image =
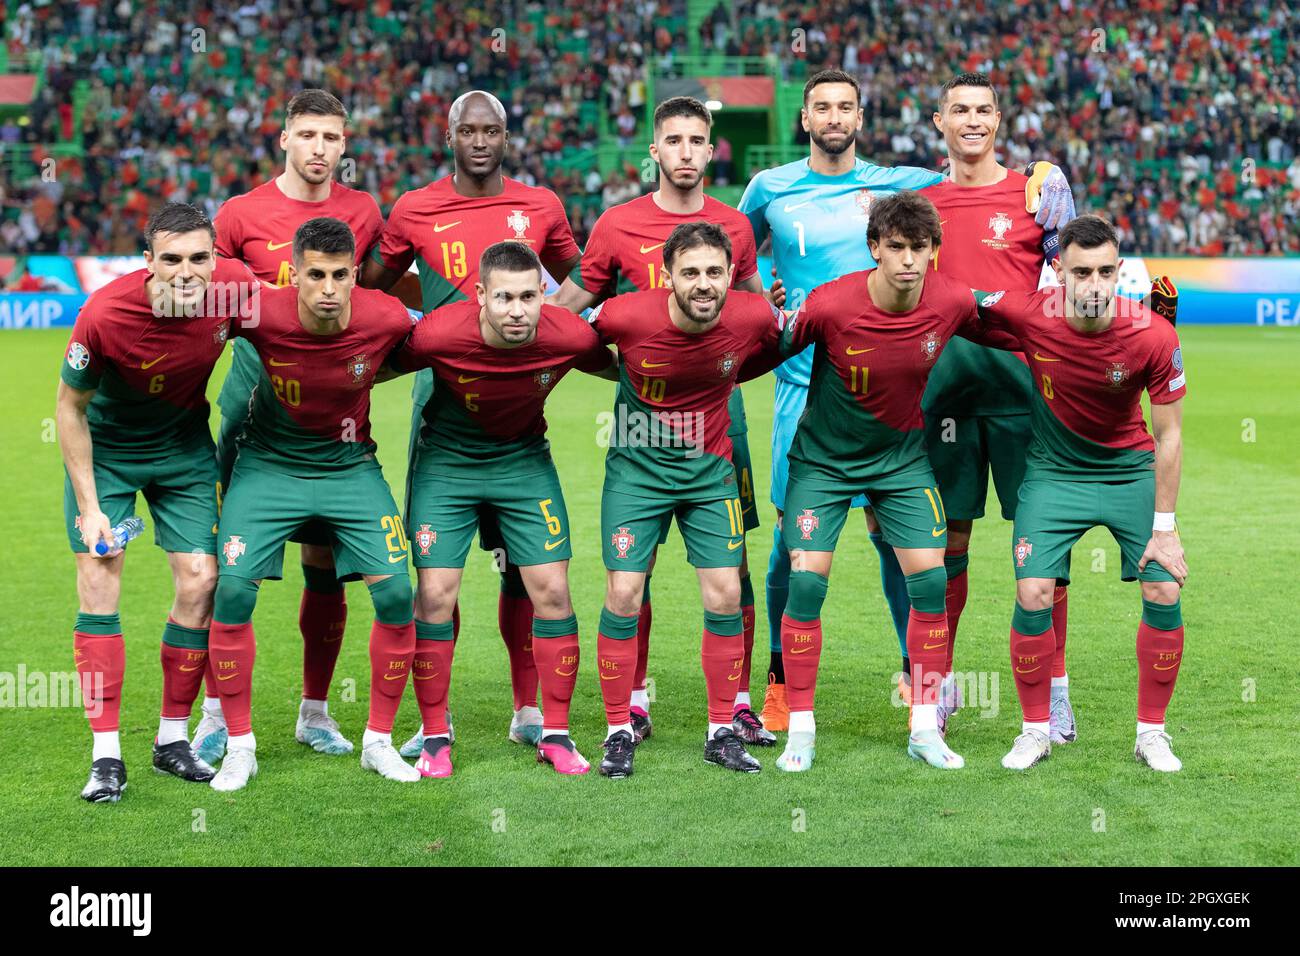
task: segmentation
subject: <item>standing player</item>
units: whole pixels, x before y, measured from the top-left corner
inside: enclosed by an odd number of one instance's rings
[[[551,276],[565,276],[579,261],[580,253],[559,198],[549,189],[528,186],[503,175],[500,169],[508,142],[506,110],[494,95],[473,90],[456,99],[449,110],[447,143],[453,154],[455,173],[400,197],[391,212],[376,255],[366,264],[363,284],[387,290],[404,275],[414,260],[418,268],[425,314],[442,305],[469,299],[479,279],[478,263],[483,252],[497,241],[513,240],[532,247]],[[531,624],[534,612],[517,567],[507,554],[499,601],[499,624],[509,657],[514,706],[509,739],[535,747],[541,738],[542,717],[536,706],[538,677],[532,654]],[[407,489],[408,508],[410,500],[409,478],[419,471],[421,413],[433,389],[433,374],[426,369],[415,375]],[[493,516],[484,515],[483,548],[493,551],[500,546]],[[418,731],[401,749],[404,757],[420,753],[424,736]]]
[[[780,625],[790,713],[790,734],[777,766],[786,771],[809,770],[815,755],[814,695],[822,645],[821,615],[834,549],[854,497],[868,494],[885,541],[896,552],[910,599],[906,646],[913,686],[908,754],[940,769],[960,769],[965,761],[948,748],[938,729],[938,693],[949,636],[944,604],[946,515],[926,454],[920,401],[930,371],[953,334],[977,334],[977,314],[968,285],[926,271],[942,237],[938,214],[922,193],[903,191],[874,202],[866,236],[876,268],[846,275],[813,291],[783,334],[782,351],[788,354],[815,344],[809,396],[789,452],[790,470],[784,537],[792,562],[789,599]]]
[[[749,218],[758,246],[770,233],[776,270],[790,295],[790,308],[796,309],[811,290],[849,272],[867,269],[876,265],[863,239],[873,201],[903,189],[923,189],[942,181],[939,174],[913,167],[884,168],[857,158],[852,145],[863,120],[859,83],[850,73],[828,69],[811,77],[805,85],[801,122],[810,137],[810,158],[760,172],[748,185],[739,207]],[[813,354],[809,350],[783,363],[777,371],[775,416],[773,430],[771,498],[778,515],[767,578],[767,599],[770,631],[771,669],[762,720],[767,729],[784,730],[789,725],[780,641],[781,616],[788,597],[790,564],[781,529],[787,481],[787,453],[808,396]],[[909,603],[905,579],[870,510],[866,511],[870,537],[880,557],[882,584],[903,655],[903,676],[910,672],[906,649]],[[1048,229],[1073,215],[1069,188],[1060,172],[1052,167],[1039,192],[1039,176],[1030,180],[1025,191],[1026,210],[1039,213],[1036,221]],[[852,506],[868,505],[860,496]]]
[[[1030,293],[1005,291],[980,296],[980,314],[990,327],[1011,333],[1030,360],[1035,390],[1031,406],[1033,434],[1015,516],[1012,550],[1017,586],[1011,629],[1011,661],[1025,723],[1002,764],[1009,769],[1025,770],[1050,754],[1050,663],[1056,650],[1051,606],[1057,580],[1069,581],[1069,550],[1092,526],[1105,525],[1120,544],[1122,581],[1141,580],[1142,613],[1136,641],[1138,668],[1136,758],[1161,772],[1182,769],[1163,724],[1182,658],[1184,635],[1179,592],[1189,573],[1173,516],[1181,473],[1181,419],[1186,380],[1178,338],[1173,326],[1139,303],[1115,297],[1121,262],[1114,227],[1096,216],[1082,216],[1060,230],[1060,256],[1053,265],[1062,286]],[[1150,397],[1153,437],[1144,424],[1140,398],[1144,388]]]
[[[1013,519],[1030,437],[1031,375],[1022,356],[957,338],[946,348],[931,373],[923,401],[929,457],[948,517],[948,538],[944,562],[948,577],[946,600],[949,640],[939,711],[939,730],[944,733],[949,716],[960,706],[960,692],[951,669],[958,625],[967,597],[968,550],[973,520],[984,515],[990,467],[1004,519]],[[933,122],[945,138],[950,161],[949,176],[924,192],[938,209],[944,236],[942,254],[935,256],[934,270],[978,288],[994,286],[1026,293],[1037,290],[1044,264],[1057,256],[1057,232],[1042,228],[1022,206],[1029,178],[998,163],[993,150],[1000,122],[997,93],[983,73],[963,73],[944,83]],[[1052,679],[1051,738],[1054,744],[1074,740],[1076,734],[1065,669],[1066,589],[1058,586],[1054,597],[1053,622],[1057,643]]]
[[[250,316],[258,282],[241,263],[216,260],[211,221],[193,206],[169,203],[151,218],[145,233],[145,268],[116,279],[89,297],[77,319],[63,363],[57,401],[58,436],[66,472],[64,504],[70,543],[76,559],[79,609],[74,630],[75,658],[94,741],[90,778],[80,796],[92,802],[117,801],[128,783],[119,740],[119,715],[125,656],[118,610],[125,554],[120,550],[101,558],[92,551],[101,542],[116,550],[112,528],[134,513],[137,491],[145,494],[155,526],[155,542],[167,552],[176,594],[162,637],[163,704],[153,754],[155,768],[191,781],[211,780],[214,770],[190,751],[187,726],[207,658],[213,594],[217,576],[215,539],[219,491],[215,452],[208,426],[207,382],[226,342],[232,320]]]
[[[672,230],[684,222],[709,221],[726,230],[736,257],[734,288],[762,295],[764,290],[758,272],[752,231],[745,215],[704,193],[703,174],[712,156],[710,111],[697,99],[682,96],[663,101],[655,110],[650,154],[660,168],[657,191],[606,210],[594,225],[580,265],[564,283],[555,298],[555,304],[580,312],[621,291],[666,289],[670,283],[661,252]],[[732,723],[734,731],[750,744],[771,745],[776,740],[750,708],[749,680],[754,631],[754,598],[745,549],[741,549],[741,592],[744,644],[744,660]],[[746,532],[759,528],[742,393],[735,388],[728,407],[733,462]],[[638,743],[652,732],[645,678],[652,616],[649,585],[655,557],[653,552],[646,572],[645,589],[636,634],[638,652],[631,711],[634,738]],[[665,522],[662,533],[666,536],[670,526]]]
[[[744,664],[739,569],[745,532],[730,449],[728,402],[736,382],[761,374],[777,365],[780,312],[761,296],[741,291],[729,292],[736,271],[726,231],[712,223],[694,222],[676,226],[663,246],[663,262],[670,275],[670,289],[631,293],[606,300],[590,319],[601,339],[619,347],[620,376],[602,494],[601,525],[607,586],[598,639],[598,668],[608,725],[600,773],[615,778],[631,775],[635,747],[629,708],[637,656],[635,637],[648,564],[665,527],[675,517],[700,583],[704,614],[701,655],[709,703],[705,759],[733,770],[756,773],[760,767],[732,728],[735,699]]]
[[[417,571],[415,685],[425,737],[417,768],[424,776],[445,777],[453,773],[446,703],[454,651],[452,618],[465,562],[483,508],[496,513],[499,533],[519,570],[536,615],[530,624],[544,710],[544,723],[537,756],[563,774],[585,774],[590,768],[569,737],[568,714],[579,663],[578,631],[566,577],[572,550],[563,494],[547,441],[543,404],[571,367],[598,374],[612,367],[612,357],[589,325],[574,313],[545,304],[541,261],[527,245],[507,240],[488,247],[479,261],[475,300],[446,305],[419,320],[408,342],[391,357],[392,366],[403,371],[432,367],[437,380],[431,400],[424,406],[419,470],[411,480],[407,530]]]
[[[384,221],[371,195],[334,182],[334,174],[346,147],[346,111],[340,101],[325,90],[308,88],[289,101],[279,143],[287,156],[284,172],[271,181],[223,204],[215,219],[217,253],[244,261],[262,281],[279,288],[290,284],[292,238],[298,226],[311,218],[330,216],[347,223],[357,240],[358,262],[377,243]],[[304,583],[299,620],[303,643],[303,691],[295,733],[298,740],[325,754],[346,754],[354,749],[328,712],[328,693],[345,628],[347,612],[344,589],[334,570],[330,536],[316,523],[297,529],[290,540],[300,542]],[[236,439],[246,423],[251,395],[262,374],[261,362],[250,342],[237,337],[232,343],[233,361],[218,398],[223,417],[217,443],[223,488],[228,490],[236,452]],[[208,669],[202,718],[193,738],[194,752],[213,763],[224,753],[227,731],[220,707],[216,679]]]
[[[284,544],[296,529],[313,520],[329,529],[338,574],[363,576],[376,612],[370,640],[371,696],[360,765],[393,780],[416,781],[420,776],[391,745],[391,728],[411,666],[416,636],[404,530],[369,435],[370,389],[385,358],[410,332],[411,320],[401,302],[376,290],[356,289],[355,239],[345,222],[325,217],[308,220],[293,235],[292,287],[268,291],[262,296],[260,320],[237,330],[256,347],[264,374],[254,391],[249,419],[239,438],[239,452],[229,495],[224,498],[219,536],[222,558],[213,614],[211,656],[229,732],[227,755],[211,786],[220,791],[241,790],[258,770],[250,715],[255,643],[251,620],[261,580],[281,578]]]

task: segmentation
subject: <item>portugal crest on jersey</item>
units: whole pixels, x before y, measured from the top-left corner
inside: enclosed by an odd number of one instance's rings
[[[415,536],[415,541],[420,550],[420,555],[427,556],[430,554],[430,547],[436,543],[437,539],[437,533],[431,529],[429,524],[421,524]]]
[[[237,535],[232,535],[227,542],[223,545],[222,552],[226,559],[227,566],[232,566],[236,565],[237,559],[245,553],[246,549],[246,544],[241,540],[241,536]]]
[[[530,225],[530,218],[524,214],[522,210],[514,209],[506,221],[507,227],[514,230],[514,240],[524,240],[526,231]]]
[[[933,362],[938,357],[940,350],[940,340],[938,334],[930,331],[922,341],[921,348],[923,357],[926,362]]]
[[[988,225],[996,240],[1003,240],[1012,227],[1013,223],[1012,219],[1003,212],[998,212],[988,220]]]
[[[224,345],[227,341],[229,329],[229,320],[224,320],[215,327],[213,331],[213,342],[219,346]]]
[[[1116,388],[1124,386],[1131,374],[1129,370],[1125,367],[1124,363],[1118,362],[1112,364],[1107,371],[1107,380],[1109,385]]]
[[[546,391],[555,384],[559,377],[555,369],[551,368],[538,371],[534,375],[534,381],[539,391]]]
[[[630,549],[635,543],[635,537],[627,527],[620,527],[612,536],[611,540],[612,544],[616,550],[618,558],[626,558]]]
[[[717,366],[719,371],[720,377],[725,378],[730,377],[737,364],[736,352],[728,352],[718,361]]]
[[[1020,537],[1014,548],[1014,554],[1017,567],[1025,567],[1025,561],[1032,553],[1033,547],[1026,537]]]
[[[812,509],[805,509],[802,513],[795,518],[796,526],[800,532],[803,540],[811,540],[812,532],[818,528],[820,523],[819,517],[815,516]]]
[[[350,357],[347,361],[348,371],[352,378],[354,384],[361,384],[366,378],[371,366],[368,355],[364,354],[360,354]]]

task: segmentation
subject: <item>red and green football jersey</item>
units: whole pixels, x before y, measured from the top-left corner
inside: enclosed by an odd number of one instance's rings
[[[970,287],[938,274],[927,274],[918,304],[906,313],[891,313],[875,306],[868,291],[868,278],[873,269],[848,274],[813,290],[783,333],[782,351],[794,355],[810,345],[816,345],[807,404],[788,454],[791,478],[811,476],[833,480],[853,489],[889,490],[913,485],[918,473],[929,471],[920,402],[930,373],[954,334],[981,335]]]
[[[190,443],[210,440],[206,386],[228,338],[243,319],[253,316],[261,285],[246,266],[236,260],[217,259],[204,301],[193,318],[171,318],[156,316],[148,291],[149,271],[142,269],[119,277],[91,295],[81,309],[71,335],[61,372],[63,381],[76,390],[96,390],[86,413],[95,455],[138,460],[165,456]]]
[[[1145,424],[1140,399],[1144,388],[1153,404],[1170,404],[1186,395],[1186,379],[1177,333],[1172,325],[1137,301],[1116,302],[1126,312],[1102,332],[1089,333],[1076,330],[1065,319],[1064,288],[1051,287],[1030,293],[1006,291],[977,294],[981,319],[990,328],[1012,334],[1031,364],[1035,389],[1031,407],[1033,435],[1028,453],[1027,477],[1063,477],[1075,480],[1122,481],[1150,473],[1154,465],[1154,441]]]
[[[531,247],[554,278],[561,267],[580,254],[562,204],[554,192],[504,177],[502,194],[489,197],[465,197],[456,192],[451,175],[403,194],[392,208],[378,247],[378,258],[386,268],[404,273],[415,261],[422,286],[424,311],[428,313],[445,304],[473,297],[480,256],[489,246],[504,240],[519,241]]]
[[[927,188],[923,194],[935,204],[941,219],[942,241],[931,268],[975,288],[1015,289],[1026,292],[1038,289],[1046,253],[1043,245],[1055,243],[1055,232],[1046,233],[1025,208],[1026,175],[1009,169],[1003,181],[986,186],[966,187],[947,179]],[[922,404],[927,416],[977,417],[1028,414],[1032,386],[1027,365],[1019,354],[981,346],[966,340],[952,341],[932,371]]]
[[[288,286],[294,233],[303,223],[316,217],[334,217],[346,223],[355,235],[357,263],[362,263],[378,242],[384,223],[379,207],[371,194],[333,182],[327,199],[319,202],[300,201],[286,196],[272,180],[246,193],[229,199],[220,207],[214,221],[217,251],[221,256],[240,260],[247,264],[258,278],[273,286]]]
[[[302,477],[328,473],[373,459],[375,445],[370,436],[370,398],[374,377],[392,350],[411,332],[412,320],[400,300],[373,289],[353,288],[351,295],[351,316],[347,328],[333,335],[317,335],[303,328],[298,312],[298,289],[290,287],[263,291],[260,322],[234,330],[256,348],[264,373],[253,395],[248,422],[239,440],[240,453],[280,471]]]
[[[438,384],[425,407],[413,468],[425,473],[449,476],[509,477],[552,470],[543,405],[559,381],[573,368],[596,373],[609,366],[612,357],[588,323],[572,312],[544,304],[535,339],[516,348],[498,348],[485,344],[480,326],[480,305],[468,301],[447,305],[419,319],[407,341],[391,356],[390,365],[404,372],[431,367]]]
[[[620,374],[606,464],[606,487],[633,495],[676,498],[685,502],[737,495],[728,431],[731,419],[727,406],[735,383],[766,373],[780,363],[780,313],[763,296],[734,290],[729,293],[717,325],[703,334],[689,334],[675,327],[669,313],[670,291],[635,292],[610,298],[591,314],[590,321],[603,342],[617,345],[620,358]]]

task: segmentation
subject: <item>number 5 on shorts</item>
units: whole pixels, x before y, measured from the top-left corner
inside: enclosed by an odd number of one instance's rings
[[[538,502],[542,514],[545,520],[548,534],[552,536],[559,535],[562,529],[560,518],[549,513],[548,507],[553,503],[553,499],[545,499]]]

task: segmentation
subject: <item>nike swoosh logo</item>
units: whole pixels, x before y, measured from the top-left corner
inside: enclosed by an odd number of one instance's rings
[[[384,674],[384,680],[395,680],[404,679],[407,675],[404,673],[395,675],[389,674]]]
[[[436,234],[458,225],[463,221],[458,221],[447,224],[442,224],[434,223],[433,230]]]
[[[1045,362],[1058,362],[1062,360],[1058,358],[1050,358],[1042,356],[1037,352],[1035,351],[1033,356],[1036,361]]]
[[[439,676],[436,672],[435,674],[426,676],[416,675],[414,679],[418,681],[425,680],[430,680],[435,678]]]
[[[798,654],[805,653],[811,650],[811,647],[805,647],[801,648],[792,648],[790,652],[792,654]]]
[[[789,213],[804,206],[809,205],[813,200],[808,200],[794,205],[786,204],[784,207],[784,212]]]
[[[567,672],[562,671],[557,668],[554,671],[556,675],[564,677],[573,676],[576,672],[576,667],[574,670]]]
[[[407,555],[404,553],[400,555],[388,555],[388,563],[393,564],[406,561]]]
[[[1040,669],[1042,665],[1039,665],[1035,667],[1028,669],[1023,669],[1018,667],[1014,668],[1016,673],[1025,674],[1032,673]]]
[[[553,542],[547,541],[544,545],[546,551],[551,551],[562,544],[567,540],[567,535],[565,537]]]
[[[619,674],[619,675],[608,676],[604,674],[600,674],[600,680],[613,680],[620,679],[624,675]]]
[[[643,255],[653,251],[665,245],[664,241],[656,244],[648,246],[644,245],[644,244],[640,246],[640,251]]]
[[[1178,665],[1177,661],[1176,663],[1163,667],[1158,664],[1153,664],[1153,669],[1161,671],[1165,671],[1175,669]]]
[[[458,375],[458,383],[463,384],[467,384],[481,379],[485,377],[484,375],[469,377],[467,377],[463,375]]]
[[[201,666],[189,666],[181,665],[179,670],[183,672],[191,672],[196,671],[201,669]]]
[[[671,364],[670,362],[656,363],[650,363],[647,359],[642,359],[641,364],[642,368],[653,368],[666,367]]]
[[[299,363],[294,362],[282,362],[274,359],[270,359],[268,364],[272,367],[284,367],[293,366]]]
[[[292,240],[284,242],[276,243],[268,241],[267,245],[267,250],[273,252],[292,244]]]
[[[324,637],[322,640],[323,643],[335,643],[340,642],[342,638],[342,633],[339,636],[331,638],[332,637]]]
[[[728,541],[728,550],[735,550],[743,545],[744,540],[743,538],[737,541]]]
[[[947,645],[947,641],[936,644],[923,644],[923,649],[928,650],[936,649],[944,647]]]
[[[727,676],[728,681],[738,681],[740,678],[740,674],[733,675],[735,676],[729,675]]]
[[[939,528],[931,530],[932,537],[936,538],[941,536],[946,533],[946,526],[943,528]]]
[[[217,675],[218,681],[223,681],[235,678],[240,675],[236,674],[229,674],[227,675]]]
[[[845,349],[845,355],[852,356],[869,352],[875,350],[875,347],[856,349],[850,346]]]
[[[165,354],[149,362],[142,361],[140,365],[142,370],[146,370],[152,367],[165,358],[166,358],[168,353],[163,353]]]

